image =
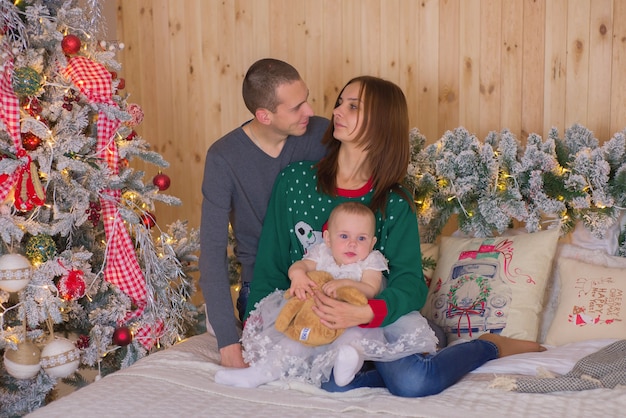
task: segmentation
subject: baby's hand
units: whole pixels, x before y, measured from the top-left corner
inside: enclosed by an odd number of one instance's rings
[[[288,291],[291,296],[296,296],[300,300],[304,300],[308,294],[312,296],[313,294],[313,288],[316,288],[316,283],[309,278],[307,274],[301,275],[295,275],[291,279],[291,285]]]
[[[347,284],[345,279],[336,279],[325,283],[322,287],[323,292],[328,296],[335,298],[337,297],[336,293],[338,289],[347,285],[350,284],[351,280],[350,282],[349,280]]]

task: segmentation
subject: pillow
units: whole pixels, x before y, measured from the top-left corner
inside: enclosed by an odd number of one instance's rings
[[[591,250],[599,250],[611,256],[617,254],[619,245],[619,238],[621,230],[626,226],[626,217],[623,210],[618,219],[610,226],[606,230],[601,236],[597,236],[580,221],[576,225],[571,234],[571,243],[579,247]]]
[[[421,313],[444,329],[450,342],[461,339],[474,339],[486,332],[496,333],[515,338],[536,341],[540,314],[546,285],[550,273],[559,235],[558,229],[526,234],[492,238],[466,238],[442,237],[439,249],[439,257],[425,306]]]
[[[562,259],[559,263],[560,289],[558,307],[547,334],[546,343],[552,345],[560,345],[585,340],[605,338],[623,338],[626,334],[626,268],[614,268],[591,264],[572,259]]]
[[[603,249],[591,249],[585,248],[575,245],[565,243],[558,245],[555,257],[553,272],[546,287],[544,308],[541,316],[540,325],[539,342],[544,343],[550,326],[558,308],[560,288],[559,265],[569,259],[575,259],[590,264],[615,268],[626,268],[626,257],[609,256]]]

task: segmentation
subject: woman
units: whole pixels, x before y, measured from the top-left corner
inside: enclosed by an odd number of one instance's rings
[[[411,311],[419,310],[425,302],[427,290],[423,277],[417,221],[411,198],[401,185],[409,162],[408,134],[409,130],[408,111],[405,97],[399,86],[376,77],[362,76],[349,81],[340,93],[335,106],[331,123],[322,140],[329,148],[327,156],[317,164],[309,162],[294,163],[281,172],[275,185],[266,216],[260,241],[247,309],[249,313],[261,299],[277,289],[289,289],[288,269],[291,264],[302,257],[309,247],[321,241],[321,232],[332,208],[345,201],[359,201],[369,206],[376,214],[376,248],[386,255],[390,264],[386,288],[365,306],[355,306],[334,300],[320,292],[315,292],[316,302],[315,311],[322,323],[332,328],[363,327],[377,327],[389,325]],[[413,397],[435,394],[456,382],[465,374],[489,360],[506,355],[543,349],[537,343],[517,340],[488,334],[479,340],[453,346],[432,355],[414,354],[394,361],[374,363],[375,368],[363,369],[349,385],[337,386],[332,378],[321,386],[330,391],[343,391],[359,387],[386,387],[395,395]]]

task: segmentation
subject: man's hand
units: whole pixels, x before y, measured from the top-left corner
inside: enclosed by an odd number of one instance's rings
[[[245,363],[243,359],[242,350],[241,344],[236,343],[224,347],[220,349],[221,361],[221,365],[226,367],[237,368],[245,368],[249,365]]]

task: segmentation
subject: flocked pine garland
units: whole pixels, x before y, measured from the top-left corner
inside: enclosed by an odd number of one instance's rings
[[[530,134],[524,147],[510,131],[492,132],[482,141],[462,127],[447,132],[435,143],[425,146],[426,140],[416,128],[410,132],[411,158],[406,180],[415,197],[423,242],[433,242],[453,215],[457,215],[459,229],[466,234],[478,237],[498,235],[517,223],[523,224],[530,233],[542,228],[542,222],[557,223],[565,234],[579,222],[601,239],[619,219],[626,204],[626,132],[619,132],[601,145],[591,131],[577,123],[565,130],[562,138],[554,127],[544,141],[538,134]],[[619,238],[619,255],[626,256],[623,231]]]

